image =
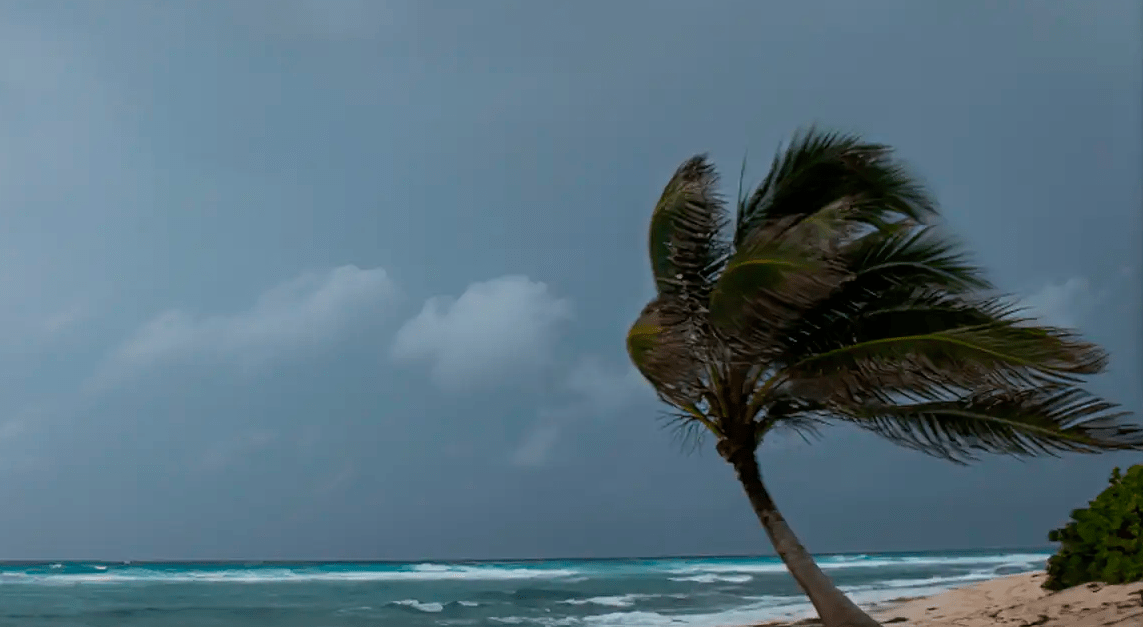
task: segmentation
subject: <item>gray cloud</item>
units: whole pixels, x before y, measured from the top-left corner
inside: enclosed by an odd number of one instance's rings
[[[565,384],[566,388],[594,407],[600,409],[614,409],[638,400],[651,400],[655,398],[653,390],[639,372],[629,363],[625,363],[621,366],[608,365],[597,357],[584,357],[567,373]]]
[[[45,335],[51,337],[59,336],[75,326],[78,323],[88,317],[91,313],[86,305],[80,304],[76,304],[58,311],[50,315],[43,319],[40,326]]]
[[[9,412],[0,422],[0,476],[15,476],[41,470],[50,464],[50,452],[44,444],[46,434],[53,422],[58,422],[60,417],[69,408],[66,401],[52,400],[54,401],[30,403],[14,411]]]
[[[163,362],[194,356],[236,361],[245,368],[253,368],[269,357],[283,350],[322,343],[339,335],[356,317],[366,313],[376,313],[376,308],[395,296],[395,287],[383,269],[362,269],[350,265],[323,272],[306,272],[263,293],[249,310],[227,315],[199,316],[175,308],[159,315],[147,323],[111,353],[88,383],[89,388],[98,389],[117,384]]]
[[[198,461],[197,465],[200,470],[211,472],[218,472],[224,470],[231,464],[239,459],[246,458],[271,444],[276,439],[276,434],[272,431],[264,429],[251,429],[228,438],[216,442],[204,451]]]
[[[561,427],[557,424],[549,422],[541,422],[532,427],[512,454],[510,460],[515,466],[533,467],[545,464],[560,435]]]
[[[1022,3],[773,3],[733,0],[697,14],[673,2],[486,3],[290,0],[190,3],[118,2],[0,2],[0,360],[0,499],[21,506],[0,511],[0,558],[402,558],[756,552],[767,547],[726,465],[710,452],[684,457],[655,419],[662,409],[626,363],[621,334],[650,295],[645,240],[649,210],[678,161],[705,150],[720,164],[731,195],[742,153],[750,152],[748,183],[763,176],[770,153],[796,126],[815,121],[890,143],[933,185],[951,225],[1004,288],[1026,294],[1048,319],[1076,324],[1112,353],[1112,366],[1090,386],[1127,406],[1140,407],[1139,281],[1113,278],[1119,267],[1139,263],[1143,50],[1135,0]],[[812,550],[881,550],[1037,544],[1058,518],[1096,492],[1121,455],[954,468],[841,428],[812,447],[777,435],[760,455],[776,494]],[[401,277],[403,291],[420,295],[399,343],[384,315],[400,305],[379,277]],[[350,261],[365,269],[339,277],[321,271],[277,297],[257,297],[303,268],[332,269]],[[521,272],[516,290],[464,287],[507,272]],[[103,380],[114,394],[82,394],[83,383]],[[419,313],[422,295],[449,294]],[[344,296],[319,305],[323,285]]]
[[[458,391],[479,387],[508,384],[515,375],[525,376],[549,365],[558,326],[572,317],[570,301],[553,295],[547,285],[524,276],[514,275],[471,284],[459,298],[440,296],[428,300],[419,314],[406,322],[398,331],[391,352],[392,358],[400,362],[428,362],[433,380],[444,389]]]
[[[394,3],[371,0],[254,0],[231,5],[239,22],[256,31],[267,32],[280,37],[326,40],[360,39],[375,35],[394,20],[394,14],[400,12],[401,7]]]
[[[1077,329],[1084,326],[1103,303],[1123,292],[1124,288],[1130,291],[1135,274],[1134,266],[1126,265],[1121,267],[1117,273],[1100,281],[1094,281],[1084,276],[1073,276],[1065,279],[1049,281],[1036,290],[1021,298],[1021,305],[1026,309],[1025,313],[1054,326]]]
[[[594,355],[580,358],[564,375],[561,387],[571,395],[564,404],[545,407],[539,410],[537,417],[510,455],[510,460],[514,465],[532,467],[545,465],[556,450],[561,437],[581,426],[583,421],[607,417],[641,404],[647,405],[655,400],[653,389],[629,362],[619,366],[609,364]]]
[[[76,231],[100,239],[104,230],[134,208],[127,198],[141,196],[149,186],[136,169],[141,153],[129,126],[124,123],[125,95],[108,78],[87,44],[67,29],[17,12],[0,10],[0,202],[6,225],[0,239],[5,271],[0,277],[0,292],[14,303],[0,310],[0,339],[24,342],[58,334],[91,311],[83,311],[86,300],[100,291],[106,279],[89,272],[98,266],[86,252],[90,250],[73,239]],[[47,233],[56,235],[55,245],[41,243]],[[67,240],[73,248],[62,251],[60,242]],[[73,254],[85,257],[85,262],[73,262]]]

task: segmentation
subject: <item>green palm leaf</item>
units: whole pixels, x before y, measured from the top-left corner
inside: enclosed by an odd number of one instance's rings
[[[832,333],[819,335],[815,341],[824,348],[832,344],[836,347],[810,355],[780,371],[774,378],[795,387],[801,395],[847,403],[873,398],[885,403],[895,398],[932,399],[979,389],[1018,389],[1035,384],[1075,382],[1077,375],[1096,373],[1105,367],[1106,353],[1059,330],[1024,326],[1003,319],[970,326],[953,326],[966,318],[985,317],[980,311],[969,308],[917,308],[872,312],[861,317],[853,327],[831,329]]]
[[[992,288],[979,269],[968,263],[952,242],[942,237],[932,228],[914,230],[900,228],[889,231],[879,231],[865,235],[848,246],[839,262],[848,270],[848,275],[828,296],[810,304],[773,335],[776,351],[770,356],[773,362],[785,365],[794,363],[810,355],[841,345],[851,335],[848,329],[860,315],[867,311],[910,304],[923,304],[919,294],[926,292],[943,296],[971,293]],[[963,315],[958,318],[962,324],[979,324],[991,320],[990,316]],[[1004,312],[990,312],[995,316]]]
[[[822,208],[808,216],[797,218],[790,217],[759,228],[735,250],[711,291],[709,299],[709,321],[716,333],[746,362],[758,362],[776,342],[777,333],[787,324],[798,319],[803,311],[838,288],[847,276],[846,268],[838,263],[833,254],[839,245],[839,234],[846,231],[853,209],[844,200]]]
[[[957,244],[934,227],[910,228],[906,225],[899,225],[895,229],[870,233],[856,241],[845,253],[847,266],[853,274],[853,281],[869,293],[878,293],[890,285],[905,284],[916,287],[940,288],[951,294],[993,289],[992,285],[983,275],[980,269],[969,262]]]
[[[678,302],[661,296],[647,305],[640,316],[630,328],[627,335],[627,348],[631,361],[664,401],[677,407],[693,407],[701,400],[704,383],[703,365],[697,350],[694,324]]]
[[[1130,413],[1118,410],[1116,405],[1099,399],[1080,389],[1057,384],[1022,390],[991,390],[953,400],[902,405],[869,403],[858,406],[837,408],[837,415],[844,420],[879,434],[899,444],[960,463],[975,460],[977,453],[994,453],[1023,456],[1064,452],[1093,453],[1110,450],[1143,450],[1143,428],[1118,421]]]
[[[858,364],[862,360],[895,360],[922,354],[935,363],[947,360],[973,361],[989,367],[1014,367],[1034,369],[1051,375],[1094,374],[1106,365],[1106,355],[1095,346],[1077,340],[1068,332],[1052,328],[1025,326],[1022,321],[997,318],[970,304],[911,303],[900,307],[877,309],[864,313],[846,322],[840,322],[818,335],[814,343],[823,350],[807,356],[790,366],[790,370],[800,372],[828,372]]]
[[[936,206],[919,181],[908,172],[902,164],[890,159],[891,149],[884,145],[863,142],[855,135],[819,132],[812,127],[804,132],[797,133],[785,151],[776,155],[768,175],[752,195],[739,201],[734,243],[740,246],[759,227],[790,217],[804,216],[843,198],[850,198],[856,209],[855,220],[880,228],[900,217],[923,223],[936,216]]]
[[[721,238],[730,221],[724,201],[717,191],[718,177],[713,167],[701,154],[688,160],[679,167],[666,186],[653,212],[650,225],[649,246],[652,270],[659,293],[688,301],[693,305],[704,305],[713,279],[724,263],[728,252],[728,244]]]

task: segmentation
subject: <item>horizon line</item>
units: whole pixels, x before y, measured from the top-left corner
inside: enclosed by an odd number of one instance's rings
[[[591,557],[469,558],[393,559],[264,559],[242,558],[200,559],[68,559],[0,559],[0,565],[37,565],[59,563],[75,564],[80,563],[129,565],[149,564],[153,565],[198,564],[207,565],[230,564],[263,565],[288,564],[482,564],[505,563],[568,562],[709,559],[742,559],[777,558],[776,553],[764,554],[715,554]],[[1055,548],[1049,544],[1040,546],[1006,547],[997,546],[968,549],[936,549],[881,551],[854,551],[811,553],[815,558],[837,556],[872,555],[888,556],[924,553],[970,553],[1011,551],[1055,552]]]

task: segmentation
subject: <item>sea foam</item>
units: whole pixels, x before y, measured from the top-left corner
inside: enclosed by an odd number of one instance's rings
[[[776,557],[752,558],[686,558],[435,563],[252,563],[190,564],[63,562],[0,564],[0,623],[36,627],[64,624],[102,624],[108,621],[106,599],[114,599],[116,610],[137,618],[134,624],[149,627],[177,624],[209,624],[227,627],[275,627],[300,620],[329,627],[348,627],[365,621],[409,627],[471,627],[500,624],[533,627],[718,627],[806,617],[813,612]],[[1027,550],[940,554],[877,554],[817,556],[818,562],[856,602],[872,604],[903,597],[924,596],[1001,575],[1043,568],[1048,555]]]

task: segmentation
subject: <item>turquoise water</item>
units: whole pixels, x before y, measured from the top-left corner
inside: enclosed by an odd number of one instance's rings
[[[9,627],[323,627],[535,626],[656,627],[660,626],[725,627],[774,618],[805,616],[810,610],[780,563],[773,558],[675,558],[671,559],[437,563],[18,563],[0,564],[0,626]],[[869,603],[907,596],[925,595],[996,576],[1043,568],[1049,553],[1033,551],[845,555],[821,556],[820,563],[838,584],[860,602]]]

